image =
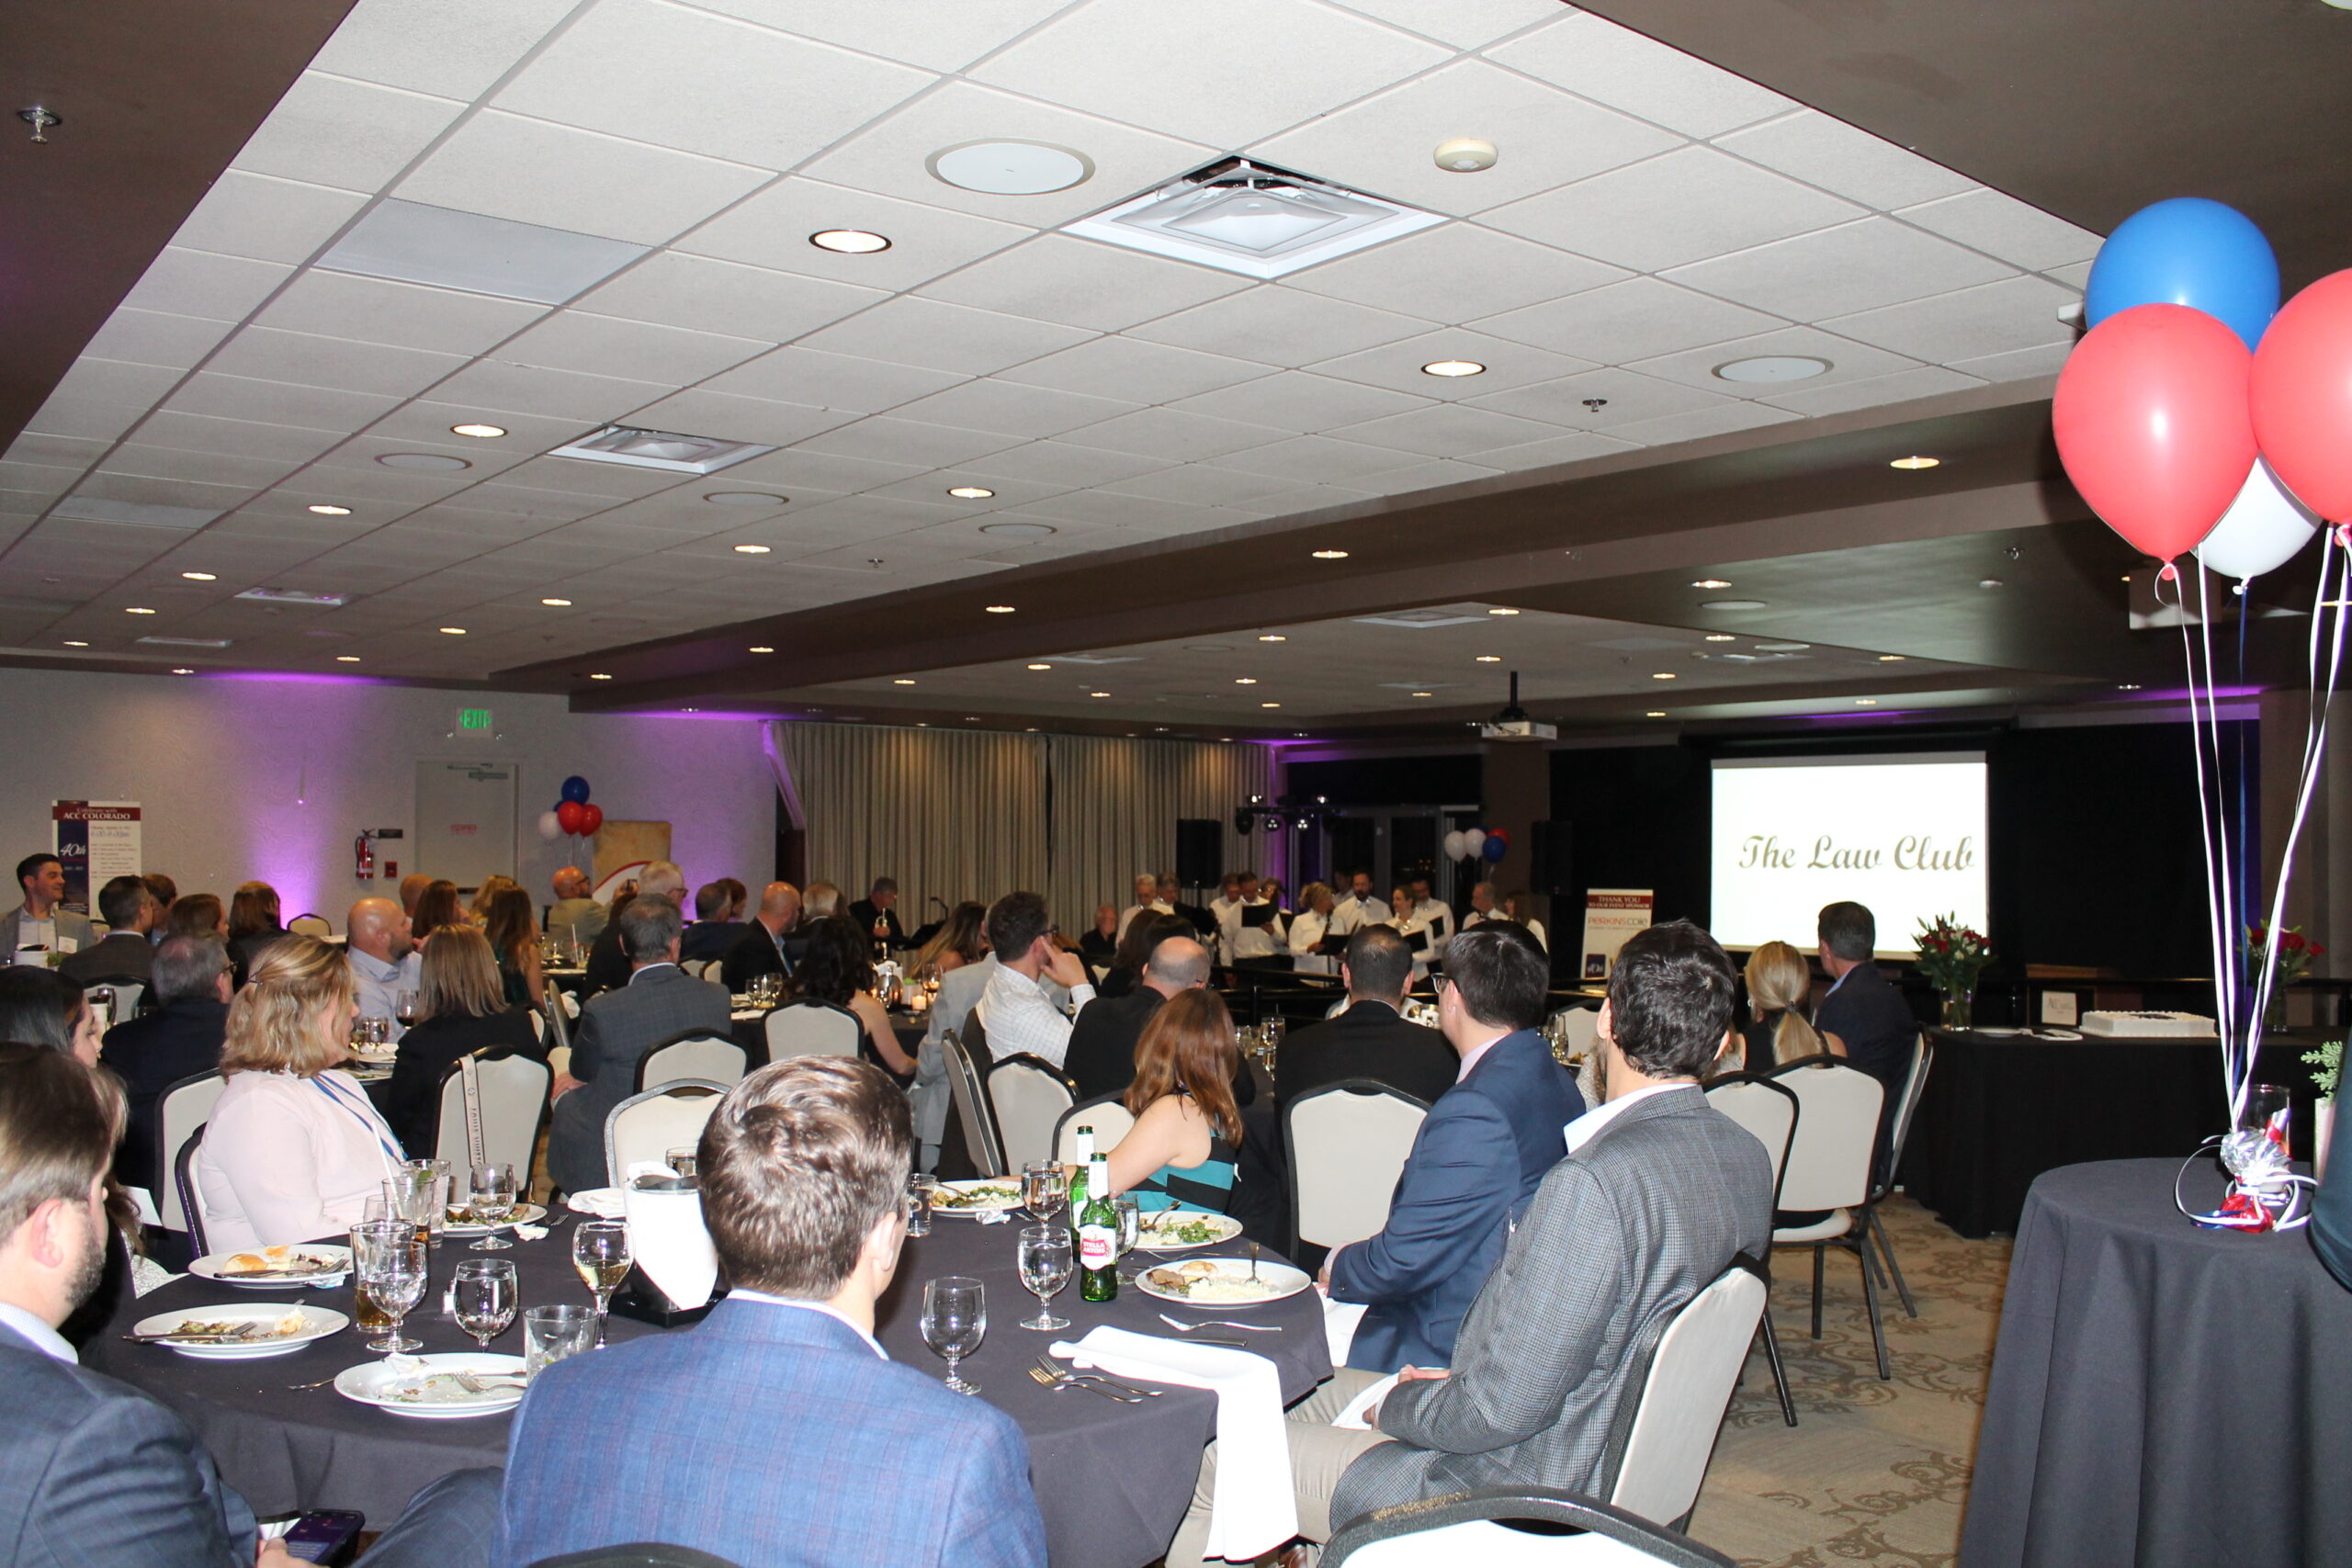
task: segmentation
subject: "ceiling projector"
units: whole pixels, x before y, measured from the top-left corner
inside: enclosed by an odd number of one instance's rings
[[[1550,740],[1557,737],[1556,726],[1532,721],[1519,703],[1519,676],[1515,671],[1510,673],[1510,700],[1505,707],[1479,727],[1482,739],[1515,741]]]

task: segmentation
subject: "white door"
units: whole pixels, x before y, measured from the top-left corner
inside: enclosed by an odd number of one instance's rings
[[[419,761],[416,773],[415,843],[411,868],[433,877],[449,879],[469,893],[492,874],[515,875],[517,765],[508,762]]]

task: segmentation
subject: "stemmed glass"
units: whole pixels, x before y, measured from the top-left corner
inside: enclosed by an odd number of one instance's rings
[[[946,1276],[925,1282],[921,1330],[927,1346],[948,1361],[948,1375],[944,1387],[967,1395],[978,1393],[980,1385],[963,1380],[957,1368],[961,1359],[978,1349],[985,1338],[987,1317],[984,1284],[979,1279],[962,1276]]]
[[[594,1296],[596,1314],[595,1348],[604,1348],[610,1296],[628,1274],[633,1262],[626,1224],[591,1221],[582,1224],[574,1232],[572,1257],[575,1269]]]
[[[455,1314],[460,1327],[475,1338],[485,1351],[490,1341],[512,1325],[518,1307],[518,1284],[516,1266],[512,1260],[498,1258],[459,1260],[455,1272]]]
[[[470,1168],[469,1217],[477,1223],[498,1226],[508,1223],[516,1212],[518,1194],[517,1175],[513,1164],[500,1162]],[[469,1251],[492,1252],[510,1249],[514,1244],[494,1230],[472,1244]]]
[[[1068,1171],[1058,1161],[1037,1161],[1024,1165],[1023,1186],[1023,1206],[1031,1218],[1041,1223],[1051,1221],[1065,1206],[1068,1190]]]
[[[383,1222],[379,1225],[364,1224],[354,1232],[356,1238],[365,1233],[359,1257],[354,1261],[359,1281],[376,1305],[390,1321],[390,1329],[383,1337],[368,1343],[367,1348],[390,1354],[420,1350],[423,1342],[402,1336],[403,1319],[424,1296],[427,1282],[429,1256],[424,1231],[404,1222]]]
[[[1020,1321],[1021,1327],[1046,1332],[1070,1326],[1069,1320],[1052,1315],[1049,1305],[1051,1298],[1067,1284],[1074,1267],[1070,1231],[1064,1225],[1046,1224],[1025,1227],[1020,1233],[1017,1256],[1020,1275],[1024,1287],[1039,1298],[1039,1309],[1035,1317]]]
[[[416,992],[404,989],[396,993],[395,1007],[395,1015],[403,1031],[414,1023],[416,1011]]]

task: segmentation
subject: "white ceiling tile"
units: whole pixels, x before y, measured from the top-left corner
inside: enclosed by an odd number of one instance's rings
[[[258,325],[420,349],[467,355],[481,353],[547,313],[545,308],[532,303],[338,273],[309,270],[298,276],[254,319]]]
[[[499,411],[496,420],[484,421],[482,409],[469,403],[418,400],[404,404],[368,428],[367,437],[386,439],[408,449],[423,446],[446,449],[482,468],[502,466],[570,441],[582,432],[577,418],[532,414],[517,411]],[[471,423],[492,423],[506,428],[507,436],[487,440],[454,435],[452,425]]]
[[[1589,13],[1577,13],[1487,51],[1489,58],[1592,99],[1694,137],[1710,137],[1799,107],[1788,98],[1727,71]]]
[[[1097,0],[1071,10],[969,73],[979,81],[1212,146],[1238,148],[1446,60],[1449,51],[1305,0],[1190,0],[1178,28],[1159,0]]]
[[[770,27],[939,71],[952,71],[997,48],[1070,4],[1070,0],[960,0],[952,6],[925,10],[919,25],[911,25],[906,13],[889,6],[842,6],[838,0],[686,0],[701,9],[726,14]]]
[[[124,305],[137,309],[232,321],[242,320],[294,271],[290,265],[166,246],[123,300]]]
[[[960,375],[786,345],[710,379],[702,389],[863,412],[880,412],[954,385],[966,378]]]
[[[1075,220],[1210,161],[1217,150],[964,82],[952,82],[854,135],[800,171],[813,178],[1037,228]],[[1092,175],[1079,184],[1057,192],[1012,196],[970,191],[944,182],[931,173],[927,160],[945,149],[985,139],[1040,142],[1078,151],[1095,165]]]
[[[1327,481],[1344,486],[1353,485],[1366,476],[1409,466],[1418,461],[1418,456],[1323,435],[1302,435],[1224,457],[1221,466],[1299,481]]]
[[[1703,348],[1634,362],[1632,368],[1719,394],[1757,398],[1773,389],[1770,385],[1729,383],[1713,374],[1716,367],[1736,360],[1771,355],[1813,357],[1828,361],[1832,368],[1803,384],[1818,387],[1883,376],[1916,367],[1915,363],[1901,355],[1808,327],[1794,327],[1766,334],[1712,344]]]
[[[609,497],[582,495],[549,488],[513,485],[492,479],[476,486],[464,495],[468,509],[492,512],[513,518],[567,523],[603,511],[612,503]]]
[[[1601,364],[1619,364],[1709,343],[1753,335],[1782,325],[1778,319],[1710,298],[1654,278],[1634,278],[1477,322],[1480,331]]]
[[[1905,220],[2032,271],[2091,260],[2099,247],[2101,237],[1998,191],[1982,188],[1902,209],[1899,215]]]
[[[1862,217],[1862,209],[1706,147],[1694,145],[1490,211],[1484,220],[1502,230],[1639,271],[1655,271]]]
[[[1478,406],[1580,431],[1602,430],[1640,421],[1709,408],[1736,400],[1728,388],[1710,390],[1623,369],[1599,369],[1545,383],[1500,392],[1478,400]],[[1520,442],[1490,442],[1483,450],[1544,438],[1552,432],[1522,437]],[[1602,400],[1603,406],[1590,410],[1584,406],[1587,400]]]
[[[401,199],[639,243],[661,244],[738,200],[770,177],[756,168],[496,111],[485,111],[469,119],[394,189]]]
[[[1133,411],[1138,404],[989,378],[967,382],[902,406],[895,412],[902,417],[956,427],[1031,438],[1053,435]]]
[[[782,180],[683,240],[673,248],[689,253],[882,289],[910,288],[1029,236],[1034,229],[796,177]],[[831,230],[858,230],[879,233],[892,243],[887,251],[848,255],[821,249],[809,243],[811,234]]]
[[[311,460],[337,444],[339,434],[279,423],[235,420],[165,409],[154,412],[139,425],[138,438],[144,443],[197,452],[218,451],[238,455],[300,462]]]
[[[937,504],[946,502],[972,518],[974,525],[997,520],[992,514],[1061,493],[1071,487],[1063,484],[1010,479],[969,469],[951,468],[933,470],[876,489],[870,493]],[[993,490],[993,495],[983,498],[952,497],[946,492],[958,486]]]
[[[573,302],[575,308],[599,314],[785,343],[887,298],[883,290],[667,251],[657,253]]]
[[[1579,432],[1518,446],[1472,455],[1476,463],[1508,472],[1521,472],[1583,461],[1621,452],[1639,450],[1635,444],[1596,434]]]
[[[610,423],[675,389],[666,384],[513,365],[496,359],[478,360],[435,389],[435,401],[467,405],[482,412],[514,412],[554,419],[571,418],[592,426]]]
[[[1227,505],[1251,501],[1279,488],[1289,488],[1285,482],[1258,474],[1230,469],[1216,464],[1196,462],[1181,464],[1101,487],[1101,493],[1140,497],[1208,506]]]
[[[107,442],[28,432],[17,435],[6,449],[6,457],[12,461],[85,468],[106,455],[109,446]]]
[[[1038,441],[1008,448],[972,462],[969,467],[975,473],[1066,487],[1091,486],[1128,478],[1167,466],[1162,460],[1135,454],[1080,446],[1058,441]]]
[[[117,361],[85,355],[75,361],[54,385],[51,395],[70,399],[129,405],[152,404],[183,378],[184,371],[176,367]]]
[[[452,435],[444,428],[435,428],[427,439],[404,438],[387,433],[388,419],[337,445],[321,457],[316,469],[303,476],[304,482],[329,483],[334,470],[348,468],[374,468],[378,457],[393,453],[424,453],[452,457],[467,465],[466,477],[471,481],[507,472],[537,455],[507,442],[469,441]],[[569,434],[578,428],[569,423],[562,427]]]
[[[1760,400],[1807,416],[1824,416],[1867,407],[1882,406],[1982,385],[1976,378],[1938,367],[1921,367],[1870,378],[1829,385],[1812,384]]]
[[[939,467],[965,463],[1015,444],[1011,437],[884,416],[870,416],[800,444],[805,449],[883,461]]]
[[[1833,193],[1884,211],[1972,189],[1974,182],[1910,151],[1812,108],[1713,139],[1716,146]]]
[[[739,531],[741,536],[774,542],[777,549],[807,555],[845,544],[862,544],[891,537],[953,520],[956,514],[950,507],[871,495],[856,495],[832,501]],[[888,555],[877,548],[868,554]]]
[[[1468,216],[1683,145],[1680,136],[1477,60],[1465,60],[1304,125],[1250,151],[1276,164],[1447,214]],[[1492,169],[1469,174],[1442,170],[1432,156],[1440,142],[1472,135],[1494,143],[1499,155]]]
[[[1333,432],[1336,437],[1438,457],[1456,457],[1466,453],[1526,443],[1557,434],[1555,425],[1511,416],[1493,410],[1443,403],[1431,408],[1397,414]]]
[[[1555,378],[1592,367],[1594,362],[1464,329],[1452,328],[1314,366],[1317,373],[1370,384],[1435,400],[1465,401],[1510,387]],[[1422,367],[1446,361],[1464,361],[1485,365],[1485,371],[1469,377],[1444,377],[1427,373]]]
[[[651,428],[777,446],[788,446],[848,423],[856,417],[853,412],[726,394],[702,388],[681,392],[632,412],[628,423]]]
[[[1114,332],[1252,287],[1249,280],[1223,272],[1058,234],[1045,234],[924,286],[923,295],[955,303],[1105,332]]]
[[[1263,375],[1265,366],[1120,336],[1103,336],[1007,371],[1003,378],[1105,397],[1132,398],[1138,389],[1148,389],[1165,402]]]
[[[713,13],[645,0],[600,0],[536,56],[492,101],[500,109],[773,170],[789,169],[935,80],[929,73],[856,54]]]
[[[220,485],[170,479],[110,474],[101,471],[93,474],[75,493],[79,499],[129,502],[136,504],[224,510],[237,506],[254,491],[249,485]],[[167,530],[139,527],[132,530],[143,536],[157,536],[167,546],[180,536]]]
[[[1401,495],[1451,486],[1496,476],[1501,470],[1484,464],[1448,459],[1424,463],[1365,478],[1358,482],[1378,495]],[[1453,412],[1473,412],[1458,410]]]
[[[2075,345],[2071,333],[2066,339],[2054,343],[1973,358],[1952,361],[1954,369],[1991,381],[2025,379],[2058,374]]]
[[[1611,434],[1621,439],[1635,441],[1645,446],[1662,446],[1798,419],[1794,413],[1757,403],[1733,401],[1713,408],[1666,416],[1616,427]]]
[[[1253,423],[1269,430],[1299,433],[1317,432],[1428,405],[1429,400],[1385,389],[1303,371],[1285,371],[1195,396],[1169,406],[1186,412]]]
[[[46,504],[71,491],[87,471],[84,466],[60,467],[30,463],[14,459],[0,459],[0,495],[10,497],[10,505]],[[131,471],[111,466],[105,471],[115,472]]]
[[[282,481],[299,464],[295,461],[249,457],[220,452],[191,452],[136,442],[120,445],[108,455],[101,471],[167,479],[177,479],[259,490]]]
[[[119,307],[84,347],[83,354],[96,358],[185,369],[193,367],[218,344],[230,329],[227,322]]]
[[[274,381],[404,397],[413,395],[469,363],[462,355],[372,344],[250,325],[229,339],[207,364],[208,372]]]
[[[2086,288],[2087,279],[2093,265],[2089,260],[2060,266],[2041,269],[2047,276],[2079,290]]]
[[[1471,321],[1627,277],[1625,270],[1467,222],[1439,226],[1302,271],[1283,280],[1289,287],[1451,325]]]
[[[201,251],[290,263],[305,262],[356,213],[368,198],[358,193],[233,169],[225,170],[175,234],[173,243]]]
[[[505,0],[488,7],[473,0],[365,0],[353,7],[312,63],[316,69],[366,81],[471,101],[482,93],[575,6],[575,0]]]
[[[1165,408],[1148,408],[1069,433],[1061,438],[1069,444],[1160,457],[1169,461],[1212,457],[1263,444],[1267,430],[1255,423],[1210,417]]]
[[[1023,509],[1023,516],[1050,521],[1066,521],[1090,525],[1127,527],[1239,521],[1221,516],[1208,508],[1168,499],[1117,494],[1100,490],[1070,492]]]
[[[202,372],[192,377],[170,399],[165,407],[193,413],[348,433],[369,423],[401,400],[397,396],[311,387]]]
[[[1335,0],[1349,8],[1462,49],[1475,49],[1534,24],[1554,22],[1567,14],[1557,0]]]
[[[2075,298],[2072,291],[2040,277],[2022,276],[1880,310],[1832,319],[1822,323],[1830,330],[1931,363],[1948,364],[1984,355],[2071,341],[2074,328],[2056,321],[2055,310]]]
[[[904,295],[804,337],[801,345],[816,350],[968,375],[985,375],[1080,344],[1092,335],[1085,330]]]
[[[636,376],[680,385],[690,385],[768,350],[774,344],[604,316],[575,309],[556,311],[499,349],[500,357],[514,363],[596,373],[625,367]]]
[[[1371,490],[1320,484],[1297,484],[1285,479],[1260,476],[1266,488],[1263,492],[1243,498],[1242,504],[1272,515],[1292,516],[1342,506],[1372,498]],[[1357,480],[1358,485],[1368,486],[1373,482],[1369,478]]]
[[[453,99],[374,85],[311,70],[299,77],[233,161],[235,168],[297,181],[371,194],[382,188],[449,126],[466,106]]]
[[[2010,268],[1980,253],[1954,245],[1889,218],[1872,218],[1693,264],[1664,274],[1670,280],[1791,319],[1810,321],[1946,292],[2014,275]]]
[[[1416,335],[1427,330],[1426,321],[1269,284],[1133,328],[1128,335],[1180,347],[1290,367],[1320,362]]]

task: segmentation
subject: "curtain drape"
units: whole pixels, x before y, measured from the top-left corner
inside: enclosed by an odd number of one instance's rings
[[[1176,820],[1210,818],[1221,823],[1223,869],[1272,869],[1268,843],[1254,828],[1246,840],[1232,831],[1232,810],[1253,794],[1271,795],[1269,751],[1260,745],[1057,735],[1047,738],[1053,795],[1049,904],[1066,932],[1084,930],[1099,904],[1127,905],[1137,873],[1175,871]]]

